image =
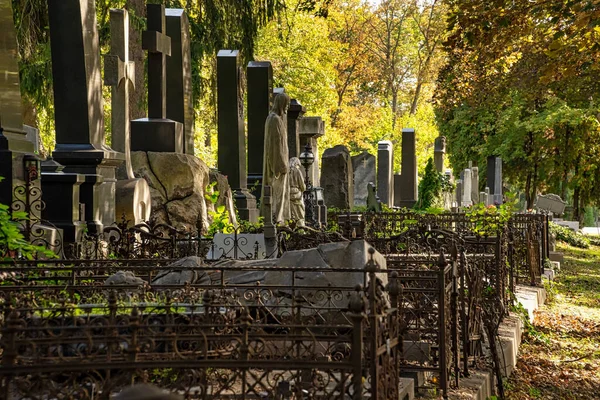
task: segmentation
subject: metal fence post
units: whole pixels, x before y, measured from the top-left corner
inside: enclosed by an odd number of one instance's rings
[[[348,308],[353,325],[352,340],[351,361],[353,372],[352,382],[353,392],[353,400],[362,400],[363,396],[363,334],[365,315],[365,311],[366,305],[362,297],[362,287],[358,284],[355,291],[350,298]]]

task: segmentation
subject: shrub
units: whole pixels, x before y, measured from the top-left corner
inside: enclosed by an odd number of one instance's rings
[[[575,247],[580,248],[586,249],[590,247],[590,240],[585,236],[581,234],[577,233],[566,227],[564,227],[550,221],[550,228],[551,232],[556,236],[556,239]]]

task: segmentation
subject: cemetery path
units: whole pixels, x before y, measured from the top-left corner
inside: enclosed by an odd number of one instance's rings
[[[507,399],[514,400],[545,399],[570,400],[597,399],[600,392],[600,247],[593,246],[589,249],[583,250],[562,244],[559,248],[565,255],[565,259],[561,266],[561,271],[549,288],[548,303],[536,313],[533,325],[527,327],[516,370],[505,384],[507,391]]]

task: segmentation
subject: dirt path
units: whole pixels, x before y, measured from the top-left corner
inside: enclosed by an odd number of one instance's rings
[[[550,288],[549,302],[537,313],[533,325],[528,328],[520,352],[517,369],[505,384],[508,400],[548,399],[566,400],[577,399],[600,399],[600,246],[584,250],[563,245],[557,250],[565,252],[565,260],[562,264],[560,273]]]

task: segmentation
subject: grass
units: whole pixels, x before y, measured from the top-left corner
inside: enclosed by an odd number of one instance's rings
[[[564,252],[565,259],[561,266],[561,270],[550,288],[550,301],[536,313],[533,329],[526,333],[520,352],[517,368],[505,385],[507,389],[507,399],[514,400],[544,399],[553,400],[579,400],[600,398],[600,247],[592,246],[588,249],[580,249],[562,244],[558,250]]]

